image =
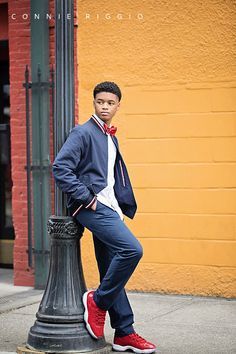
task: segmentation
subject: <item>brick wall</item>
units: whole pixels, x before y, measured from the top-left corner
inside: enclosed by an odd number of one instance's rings
[[[14,283],[17,285],[33,285],[33,270],[28,268],[27,249],[27,184],[25,167],[26,163],[26,133],[25,110],[25,91],[23,87],[25,65],[30,63],[30,22],[22,19],[21,14],[30,12],[30,1],[17,1],[12,0],[8,1],[9,23],[9,47],[10,69],[10,103],[11,125],[11,150],[13,187],[12,192],[12,202],[13,222],[15,231],[14,254]],[[14,13],[17,15],[17,20],[13,20],[10,15]]]
[[[27,184],[25,167],[26,163],[26,132],[25,109],[25,90],[22,85],[24,78],[25,65],[29,63],[29,70],[31,61],[30,50],[30,20],[22,19],[22,14],[30,14],[30,0],[22,1],[8,0],[9,26],[9,45],[10,67],[10,98],[11,120],[11,143],[12,175],[13,185],[12,196],[13,220],[15,232],[14,253],[14,281],[15,285],[33,286],[34,282],[34,271],[28,267],[27,244],[28,240],[27,219]],[[50,34],[50,66],[55,63],[54,47],[55,37],[55,24],[53,20],[49,22]],[[75,7],[75,49],[77,45],[76,16],[76,4]],[[54,1],[50,0],[50,12],[54,14]],[[75,75],[75,90],[77,95],[78,80],[77,75]],[[75,73],[77,69],[77,54],[75,50]],[[51,144],[51,160],[53,160],[53,147]],[[16,20],[11,19],[12,13],[16,14]],[[52,116],[51,118],[51,143],[52,141]],[[53,208],[53,187],[52,189],[52,210]],[[78,104],[76,104],[76,115],[78,110]]]
[[[163,86],[128,88],[125,93],[130,98],[127,102],[123,123],[125,131],[125,152],[139,205],[138,214],[134,223],[128,222],[136,235],[140,238],[145,250],[142,264],[129,285],[136,288],[167,292],[225,296],[235,296],[235,255],[236,251],[235,232],[236,193],[235,189],[236,173],[235,135],[236,119],[236,85],[232,82],[223,84],[210,83],[167,86],[163,91]]]
[[[144,256],[127,287],[134,290],[232,297],[236,295],[236,156],[236,90],[235,3],[231,1],[208,1],[203,3],[196,0],[175,2],[147,0],[145,6],[141,0],[127,2],[123,0],[104,1],[102,10],[99,5],[78,0],[79,8],[79,78],[80,116],[81,122],[87,120],[93,110],[92,101],[92,89],[98,82],[109,80],[117,82],[123,91],[121,107],[113,123],[118,126],[118,135],[122,152],[128,165],[138,204],[138,213],[133,221],[125,220],[144,246]],[[91,237],[89,233],[82,239],[85,274],[88,286],[97,286],[98,281]],[[122,12],[123,20],[116,18]],[[143,20],[136,19],[141,12]]]

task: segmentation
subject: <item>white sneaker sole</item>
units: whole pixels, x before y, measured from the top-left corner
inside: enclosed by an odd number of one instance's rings
[[[147,354],[155,352],[156,349],[146,349],[142,350],[131,346],[122,346],[115,344],[113,344],[112,347],[115,351],[123,352],[128,350],[132,350],[135,353],[141,354],[143,353]]]
[[[98,339],[98,338],[94,333],[92,330],[92,329],[88,322],[88,317],[87,300],[88,292],[85,292],[83,295],[83,302],[85,309],[84,315],[84,319],[86,326],[87,329],[90,334],[93,338]]]

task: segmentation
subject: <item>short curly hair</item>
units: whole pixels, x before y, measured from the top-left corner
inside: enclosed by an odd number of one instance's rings
[[[95,98],[98,93],[103,92],[109,92],[115,94],[118,98],[120,102],[122,96],[121,91],[117,84],[113,82],[107,81],[103,82],[102,82],[96,85],[93,92],[93,97]]]

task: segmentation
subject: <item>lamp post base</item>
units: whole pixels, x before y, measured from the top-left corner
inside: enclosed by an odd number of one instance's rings
[[[80,239],[82,232],[78,227],[73,218],[60,216],[51,216],[48,222],[48,231],[51,239],[50,267],[47,285],[36,316],[37,318],[34,324],[30,329],[26,346],[32,349],[48,353],[81,352],[91,352],[103,350],[106,346],[106,342],[104,337],[98,340],[92,338],[86,329],[83,318],[84,308],[82,301],[83,294],[86,290],[83,273],[80,254]]]
[[[29,348],[25,346],[18,346],[16,351],[17,353],[18,354],[46,354],[49,352],[43,351],[36,350],[32,348]],[[106,346],[98,350],[90,351],[91,354],[107,354],[111,353],[112,349],[112,346],[109,344],[106,345]],[[84,353],[84,351],[79,351],[81,352],[75,351],[77,352],[72,352],[70,353],[76,354]],[[54,353],[56,353],[55,351]],[[67,352],[69,353],[71,352]]]
[[[36,320],[34,326],[32,326],[28,335],[28,340],[27,347],[31,349],[43,351],[48,353],[81,352],[86,352],[91,351],[102,350],[107,344],[104,337],[97,340],[92,338],[87,331],[83,323],[70,323],[64,324],[50,323],[46,323]]]

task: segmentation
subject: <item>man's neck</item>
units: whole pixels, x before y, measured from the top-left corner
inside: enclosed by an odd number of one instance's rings
[[[108,128],[109,127],[111,126],[111,122],[112,120],[104,122],[103,120],[94,113],[93,115],[94,115],[96,119],[101,123],[99,124],[105,125],[103,124],[107,124]]]

